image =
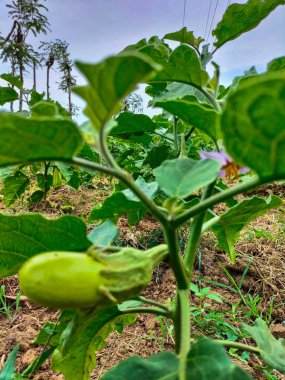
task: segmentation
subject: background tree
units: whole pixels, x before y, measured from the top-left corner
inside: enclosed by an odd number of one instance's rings
[[[62,46],[62,51],[59,60],[59,69],[62,74],[59,84],[59,88],[68,94],[68,109],[71,116],[74,112],[74,107],[72,103],[71,92],[72,87],[76,85],[76,80],[72,73],[73,66],[72,61],[70,57],[70,53],[68,51],[69,43],[68,45],[65,41]]]

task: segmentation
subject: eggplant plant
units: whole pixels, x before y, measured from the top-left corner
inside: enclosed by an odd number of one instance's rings
[[[206,338],[193,340],[191,321],[191,301],[190,291],[196,254],[202,234],[210,229],[216,235],[219,248],[227,253],[231,261],[236,261],[235,245],[242,229],[257,217],[283,204],[282,200],[275,195],[265,199],[255,196],[238,201],[235,196],[271,182],[285,179],[285,74],[284,57],[273,60],[263,74],[252,73],[235,81],[232,86],[226,88],[219,84],[219,67],[215,63],[215,74],[211,79],[205,68],[213,56],[205,45],[201,50],[202,40],[185,28],[160,38],[154,37],[128,47],[121,53],[96,64],[77,63],[77,67],[86,78],[88,85],[75,88],[74,92],[86,101],[85,112],[92,128],[88,138],[104,160],[104,164],[96,163],[78,156],[86,137],[71,120],[54,117],[41,108],[42,114],[26,118],[10,113],[0,113],[0,166],[5,167],[29,162],[56,161],[73,164],[114,177],[125,187],[122,191],[116,191],[91,213],[91,218],[102,220],[102,224],[87,235],[85,223],[79,218],[68,216],[50,221],[37,214],[13,216],[0,215],[0,274],[2,278],[18,273],[22,289],[31,300],[40,304],[62,310],[61,316],[56,324],[46,323],[35,342],[44,346],[42,354],[17,378],[30,378],[48,356],[52,355],[52,369],[62,373],[67,380],[89,380],[96,363],[96,354],[111,331],[121,331],[124,326],[133,322],[136,313],[150,313],[170,320],[174,324],[175,340],[175,352],[162,352],[146,359],[136,356],[126,359],[103,375],[101,380],[136,379],[141,378],[151,380],[166,379],[177,380],[220,379],[246,380],[252,377],[229,359],[225,347],[230,347],[256,354],[269,366],[285,373],[285,352],[284,341],[275,339],[263,319],[257,319],[254,326],[243,326],[256,343],[251,345],[230,341],[217,341]],[[148,83],[147,92],[153,96],[151,104],[171,114],[176,124],[180,119],[189,129],[179,135],[173,128],[178,156],[164,161],[153,170],[151,182],[140,176],[136,179],[118,163],[109,148],[110,137],[119,124],[115,117],[121,109],[123,99],[135,90],[139,83]],[[284,0],[250,0],[244,4],[231,4],[213,33],[216,38],[214,51],[256,26],[276,7],[285,4]],[[165,243],[144,251],[112,245],[119,231],[114,223],[120,214],[127,214],[129,223],[136,223],[147,211],[160,223],[164,236]],[[176,294],[172,303],[161,303],[144,297],[139,294],[150,282],[153,269],[163,260],[167,261],[176,280]],[[201,153],[201,159],[188,158],[185,146],[186,134],[193,129],[204,132],[216,148],[215,152]],[[246,168],[253,173],[251,178],[225,189],[218,184],[218,177],[225,175],[237,177]],[[190,226],[189,236],[184,252],[179,246],[177,236],[181,226]],[[212,208],[221,203],[226,203],[228,207],[224,213],[216,215]],[[172,50],[165,40],[177,41],[180,45]],[[136,131],[136,117],[129,127]],[[12,377],[15,371],[10,362],[4,369],[11,368]],[[10,361],[17,355],[13,352]]]

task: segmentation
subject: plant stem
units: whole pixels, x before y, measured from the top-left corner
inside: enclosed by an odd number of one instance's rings
[[[191,229],[185,252],[185,262],[186,268],[188,272],[189,278],[189,282],[191,282],[192,275],[196,254],[200,239],[202,231],[203,221],[206,213],[206,209],[199,214],[195,218],[191,226]],[[213,183],[206,187],[202,195],[202,201],[208,198],[212,194],[216,181],[213,182]]]
[[[170,310],[168,306],[152,300],[146,298],[142,296],[139,296],[136,298],[137,300],[150,305],[159,307],[159,308],[163,309],[168,312],[170,311]]]
[[[172,315],[170,311],[167,311],[159,308],[141,307],[137,307],[135,308],[129,308],[121,311],[123,315],[124,314],[130,314],[143,313],[159,315],[164,317],[172,319]]]
[[[180,215],[173,220],[174,225],[177,227],[184,223],[192,217],[204,211],[218,203],[223,202],[229,198],[239,194],[255,188],[270,181],[272,179],[261,179],[257,177],[251,181],[245,182],[235,187],[228,189],[221,193],[216,194],[206,199]]]
[[[256,347],[241,343],[232,341],[214,340],[225,347],[233,348],[237,348],[237,349],[246,351],[251,352],[258,354],[260,354],[260,349]]]
[[[45,160],[44,165],[44,179],[43,177],[44,183],[44,198],[45,200],[48,192],[48,171],[50,167],[51,163],[52,162],[46,162]]]
[[[184,265],[178,246],[176,229],[171,226],[163,227],[164,236],[168,246],[169,250],[169,257],[170,265],[174,273],[179,289],[182,290],[188,289],[188,281],[187,276]]]
[[[178,122],[178,118],[176,117],[174,117],[173,126],[173,134],[174,144],[174,148],[176,153],[176,157],[179,153],[179,149],[178,132],[177,126]]]
[[[214,96],[213,96],[204,89],[202,87],[198,87],[198,88],[204,95],[209,101],[213,106],[216,111],[220,113],[221,112],[221,108],[219,103],[217,101]]]
[[[179,356],[179,380],[186,380],[187,376],[186,365],[187,367],[187,358],[190,348],[191,343],[190,336],[190,325],[191,321],[190,316],[189,291],[188,289],[179,289],[177,293],[177,302],[175,315],[174,322],[175,332],[176,352]],[[179,343],[179,346],[176,344]]]

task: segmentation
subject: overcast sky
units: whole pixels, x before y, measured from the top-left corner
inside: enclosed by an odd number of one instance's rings
[[[176,31],[183,26],[184,0],[47,0],[46,4],[49,9],[48,17],[51,24],[52,32],[46,37],[39,37],[39,41],[33,41],[34,46],[41,40],[53,40],[57,38],[69,42],[72,59],[92,62],[97,62],[109,55],[115,54],[129,44],[134,43],[143,38],[155,35],[161,37],[167,33]],[[259,70],[263,70],[268,62],[275,57],[285,55],[285,6],[280,6],[254,30],[240,37],[236,40],[228,43],[217,52],[214,59],[221,67],[223,82],[227,84],[235,76],[254,65]],[[214,42],[208,28],[212,25],[214,27],[221,18],[229,0],[187,0],[186,4],[185,23],[189,30],[193,30],[197,36],[203,36],[210,43]],[[11,21],[8,17],[5,4],[10,1],[0,0],[0,31],[5,37],[11,27]],[[65,102],[64,95],[60,95],[55,89],[56,83],[52,88],[52,97],[60,99]],[[51,75],[54,81],[58,80],[57,72],[53,71]],[[44,81],[41,82],[40,89],[44,91]],[[78,83],[84,83],[78,74]],[[74,98],[75,102],[80,105],[82,104],[78,99]],[[27,80],[26,88],[32,83]],[[246,1],[235,1],[241,3]]]

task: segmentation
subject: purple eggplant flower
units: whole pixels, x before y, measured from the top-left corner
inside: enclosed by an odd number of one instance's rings
[[[221,169],[218,174],[219,177],[225,177],[229,179],[233,178],[237,178],[239,173],[243,174],[247,173],[251,170],[250,169],[243,167],[241,167],[234,163],[232,159],[225,151],[217,152],[212,152],[200,151],[199,153],[200,157],[202,160],[207,159],[211,159],[216,160],[220,162],[222,166]]]

